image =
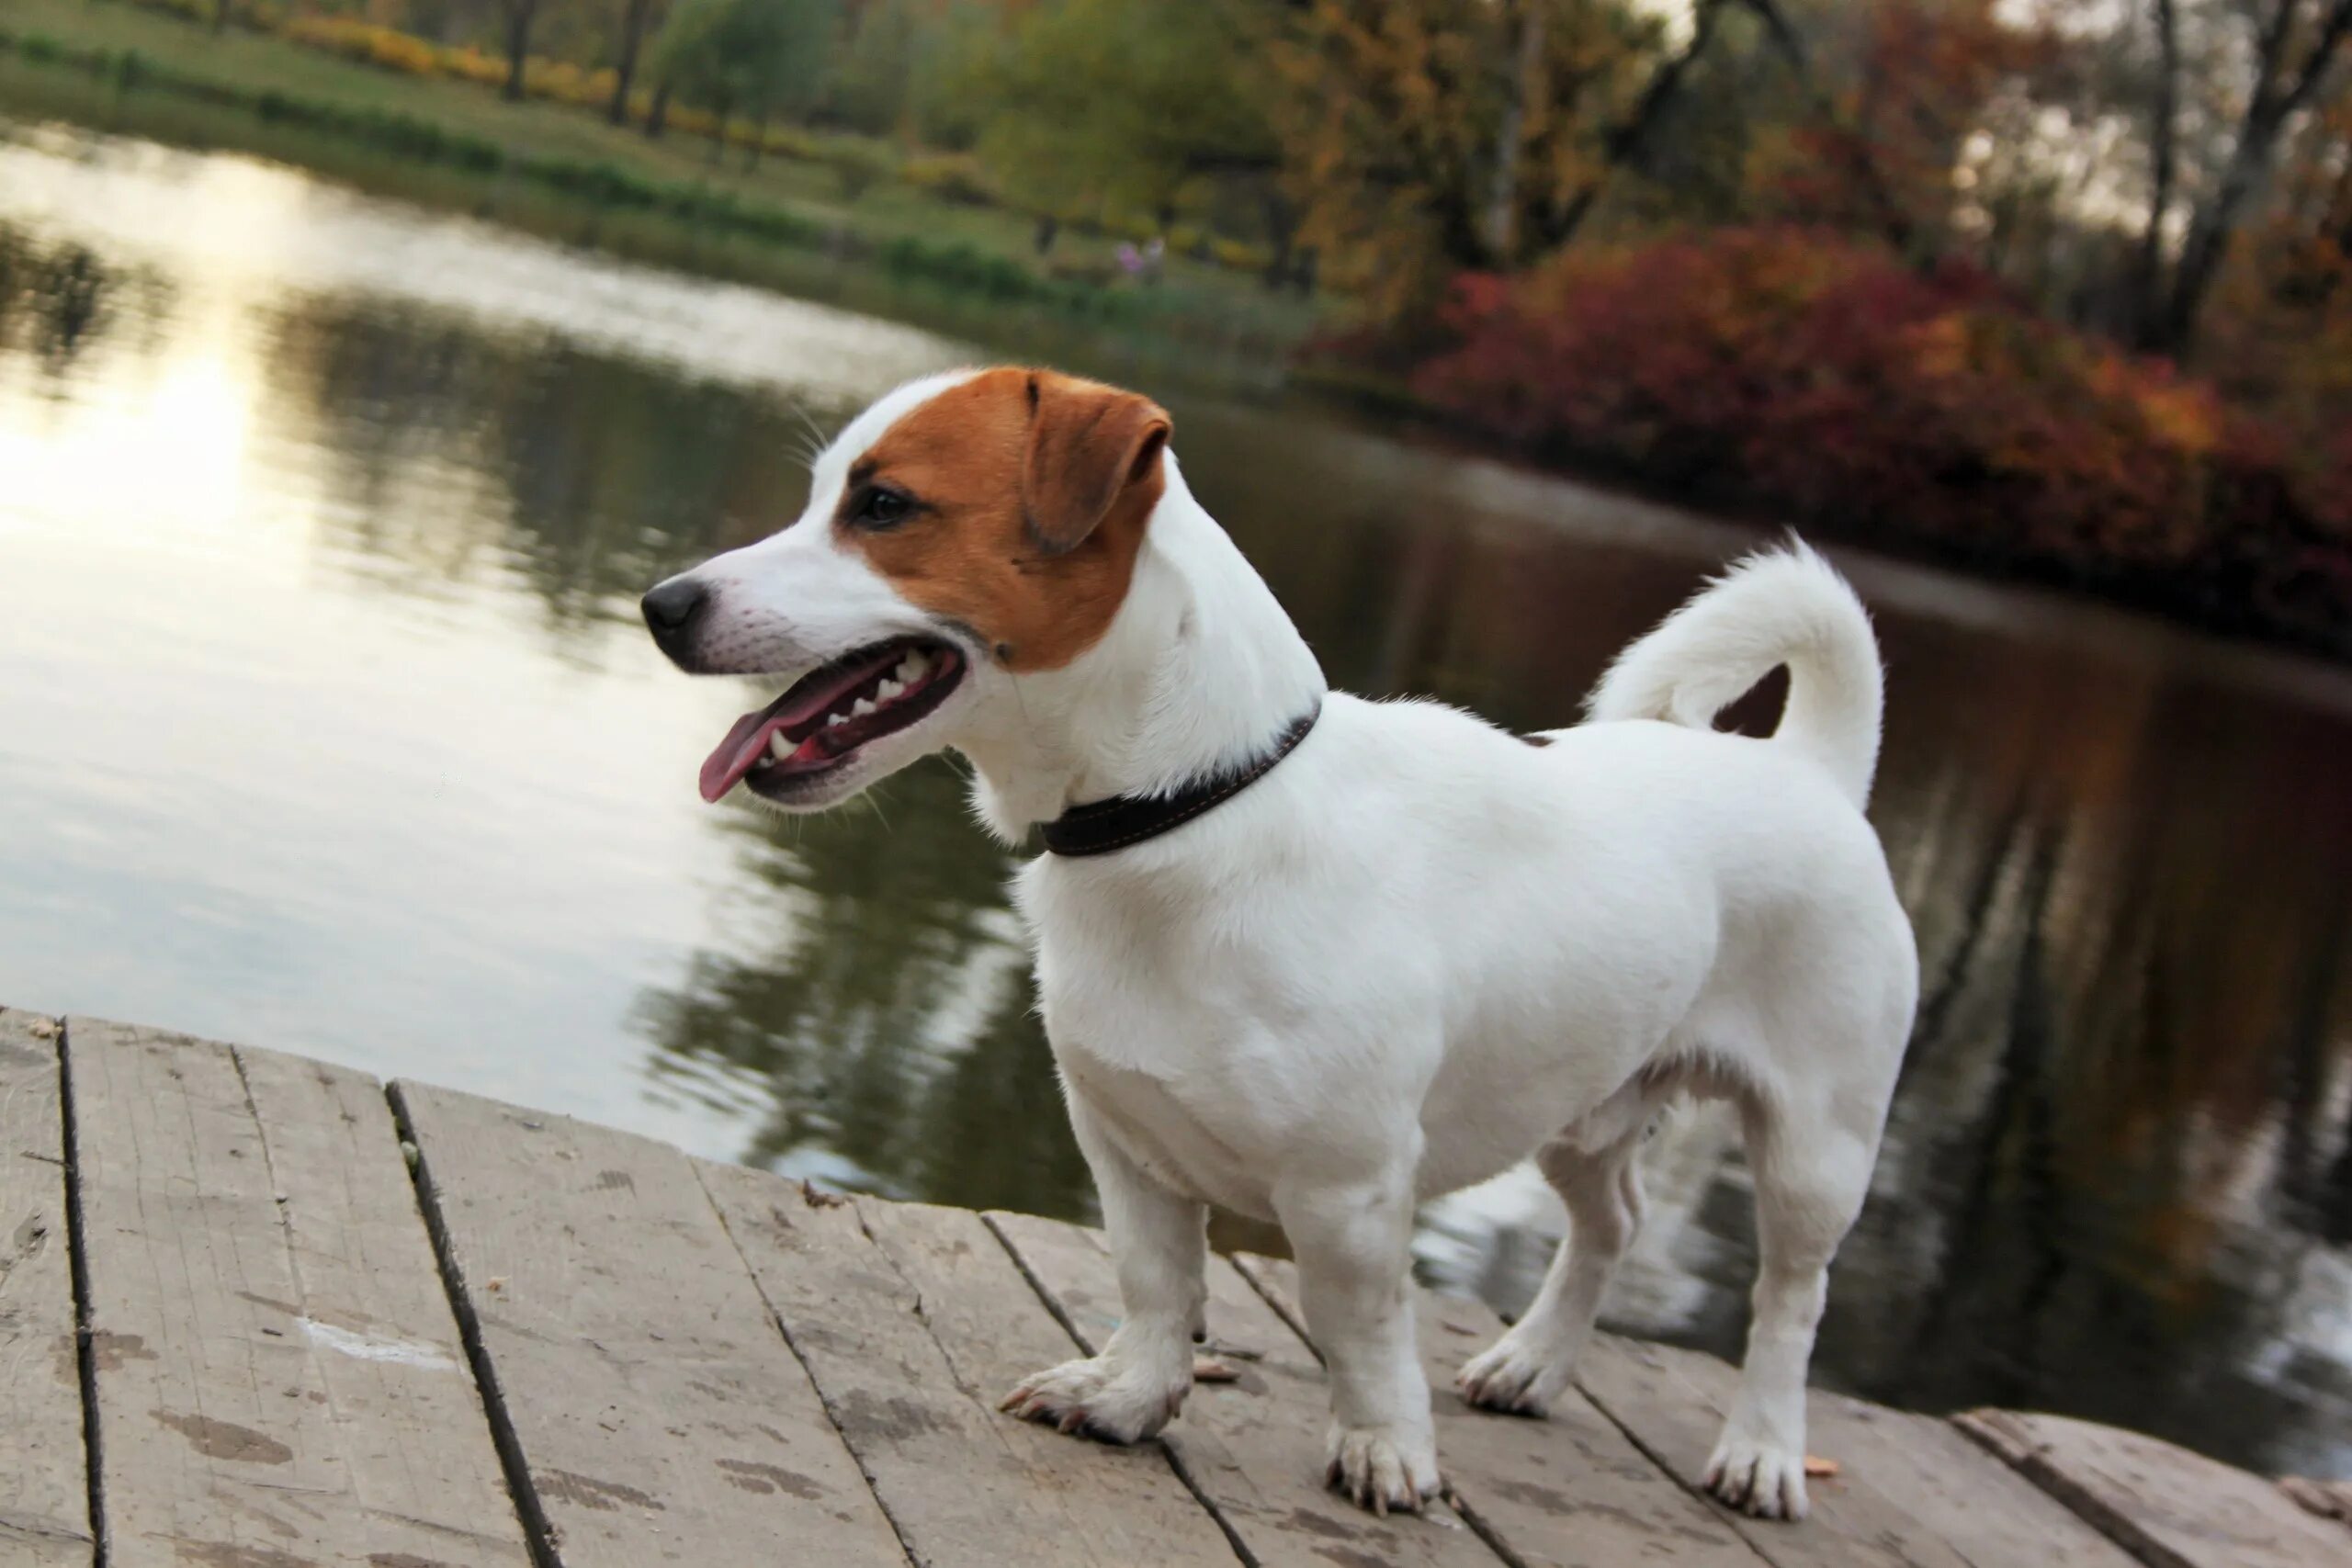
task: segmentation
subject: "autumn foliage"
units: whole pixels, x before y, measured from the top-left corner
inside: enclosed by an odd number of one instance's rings
[[[2352,437],[2302,439],[2230,408],[2211,387],[2030,313],[1982,275],[1957,265],[1920,273],[1870,244],[1824,231],[1764,227],[1631,245],[1576,247],[1517,279],[1473,274],[1459,279],[1441,319],[1445,340],[1413,373],[1417,396],[1449,417],[1536,452],[1831,533],[2090,585],[2227,627],[2264,631],[2340,650],[2352,646]]]

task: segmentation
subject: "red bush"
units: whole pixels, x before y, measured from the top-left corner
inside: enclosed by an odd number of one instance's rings
[[[2095,582],[2214,621],[2352,649],[2352,435],[2328,453],[2298,454],[2204,386],[2026,312],[1981,275],[1953,267],[1925,275],[1848,237],[1800,230],[1732,230],[1631,248],[1574,250],[1522,279],[1460,278],[1442,319],[1447,343],[1412,373],[1415,394],[1439,411],[1544,454],[1605,467],[1692,496],[1860,538],[1924,544],[1940,553]]]

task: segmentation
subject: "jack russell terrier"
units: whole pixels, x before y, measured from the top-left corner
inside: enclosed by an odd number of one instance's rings
[[[1408,1256],[1417,1204],[1535,1157],[1573,1225],[1527,1315],[1461,1372],[1464,1395],[1491,1410],[1540,1414],[1568,1387],[1610,1279],[1643,1216],[1635,1153],[1656,1113],[1684,1093],[1727,1098],[1741,1115],[1758,1207],[1760,1260],[1742,1382],[1702,1483],[1756,1516],[1804,1517],[1805,1376],[1832,1256],[1863,1202],[1917,997],[1916,947],[1864,808],[1880,740],[1883,674],[1868,618],[1846,583],[1801,543],[1750,557],[1621,656],[1591,697],[1588,722],[1528,739],[1430,701],[1372,702],[1329,689],[1315,657],[1263,581],[1183,484],[1165,411],[1142,396],[1047,371],[1000,368],[920,379],[866,409],[820,456],[798,521],[654,587],[642,607],[658,645],[687,672],[773,675],[789,689],[733,726],[700,772],[707,800],[741,785],[787,812],[821,810],[943,748],[969,759],[978,815],[1008,843],[1042,828],[1046,852],[1020,870],[1011,892],[1033,942],[1045,1024],[1115,1256],[1125,1315],[1100,1354],[1036,1372],[1004,1402],[1013,1414],[1124,1444],[1160,1430],[1187,1397],[1204,1309],[1207,1204],[1280,1223],[1296,1253],[1306,1319],[1331,1375],[1328,1476],[1362,1506],[1414,1510],[1441,1485],[1428,1387],[1417,1353]],[[1714,732],[1714,715],[1777,665],[1792,671],[1783,718],[1770,740]]]

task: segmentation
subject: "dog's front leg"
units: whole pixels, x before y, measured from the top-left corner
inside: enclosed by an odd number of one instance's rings
[[[1409,1164],[1362,1180],[1287,1185],[1275,1193],[1275,1207],[1296,1255],[1306,1325],[1330,1371],[1335,1413],[1327,1454],[1327,1478],[1360,1505],[1384,1514],[1393,1507],[1415,1511],[1440,1488],[1428,1385],[1419,1359],[1409,1279],[1409,1251],[1413,1210]]]
[[[1205,1303],[1205,1206],[1159,1186],[1102,1134],[1079,1092],[1068,1096],[1072,1124],[1097,1185],[1120,1284],[1123,1319],[1097,1356],[1067,1362],[1029,1377],[1007,1396],[1001,1407],[1020,1416],[1108,1441],[1130,1444],[1157,1432],[1175,1416],[1193,1383],[1193,1335],[1202,1326]]]

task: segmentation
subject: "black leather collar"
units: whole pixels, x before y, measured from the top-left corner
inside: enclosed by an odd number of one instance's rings
[[[1279,736],[1267,752],[1235,773],[1213,774],[1164,796],[1116,796],[1072,807],[1041,829],[1047,852],[1071,858],[1106,853],[1157,837],[1210,810],[1263,777],[1297,746],[1316,724],[1321,705],[1319,701]]]

